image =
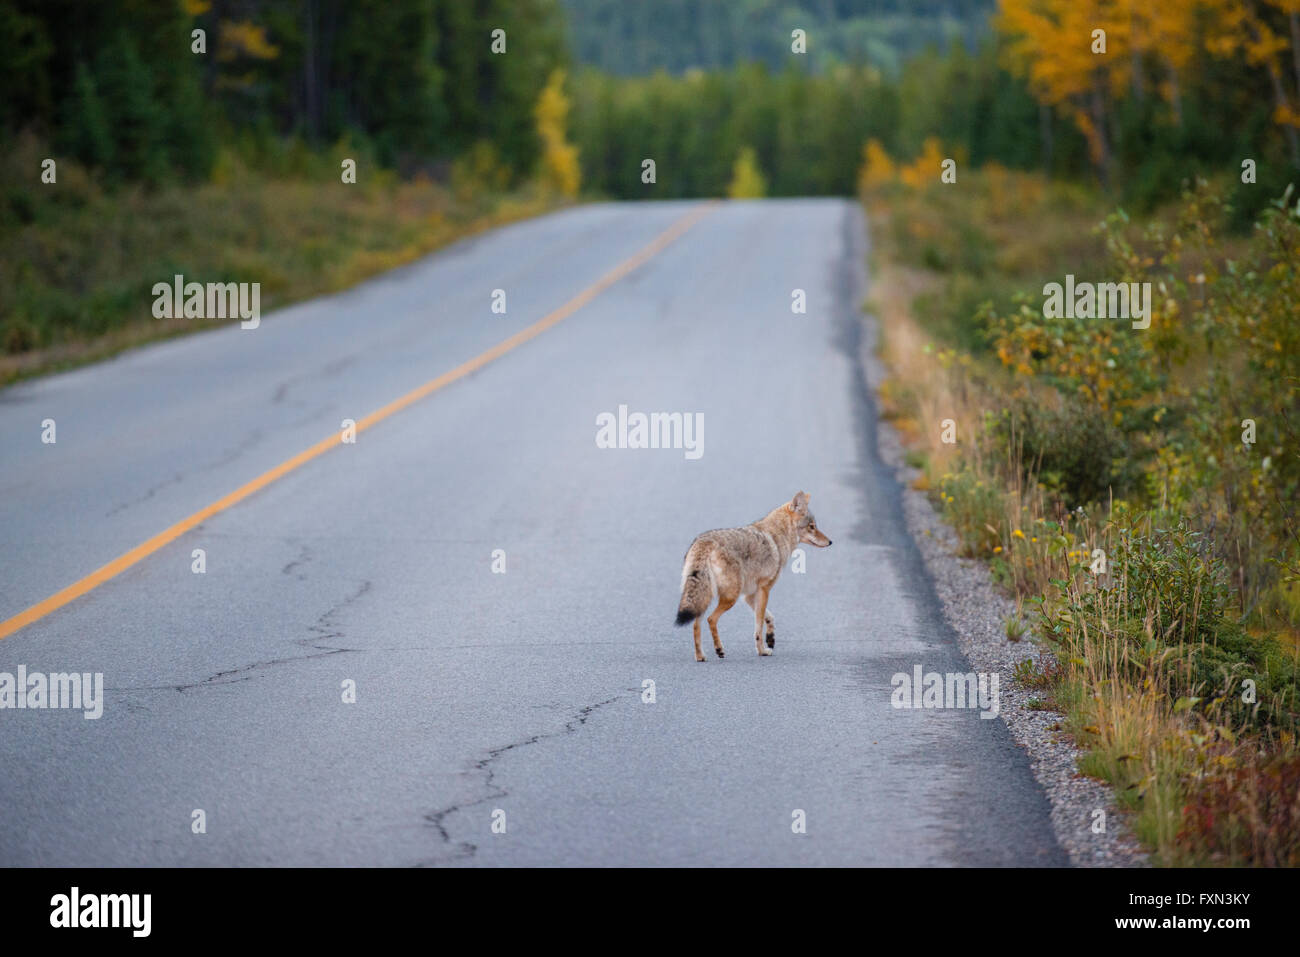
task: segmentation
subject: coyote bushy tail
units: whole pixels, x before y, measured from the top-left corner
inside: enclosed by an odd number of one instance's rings
[[[684,561],[682,585],[682,594],[675,625],[682,626],[701,616],[710,604],[713,596],[713,581],[708,561],[709,543],[696,541],[688,551]]]

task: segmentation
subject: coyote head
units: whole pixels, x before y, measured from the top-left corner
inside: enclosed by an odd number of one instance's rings
[[[809,496],[800,490],[786,507],[794,514],[800,542],[818,547],[826,547],[831,545],[832,541],[818,529],[815,518],[808,508]]]

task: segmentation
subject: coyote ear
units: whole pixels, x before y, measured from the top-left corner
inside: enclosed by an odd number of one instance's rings
[[[802,491],[798,491],[791,502],[794,511],[801,514],[806,513],[809,499],[809,496]]]

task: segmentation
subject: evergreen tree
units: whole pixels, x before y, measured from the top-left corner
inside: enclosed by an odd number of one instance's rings
[[[113,148],[112,174],[124,178],[158,184],[165,176],[168,160],[165,136],[166,117],[154,98],[153,79],[149,70],[141,60],[131,34],[121,29],[112,36],[95,62],[94,72],[101,102],[105,105]]]
[[[73,95],[66,101],[64,122],[61,127],[60,146],[81,162],[92,167],[108,170],[113,168],[114,145],[104,107],[98,93],[93,75],[85,63],[78,63],[76,69]]]

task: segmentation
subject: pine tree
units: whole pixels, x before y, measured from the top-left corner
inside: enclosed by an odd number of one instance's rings
[[[66,103],[61,133],[61,146],[87,166],[110,170],[114,157],[114,146],[104,107],[98,93],[93,75],[84,62],[77,64],[72,95]]]
[[[149,70],[140,59],[134,42],[126,31],[119,31],[105,46],[95,64],[96,84],[105,106],[114,146],[111,172],[120,177],[152,183],[159,183],[166,175],[168,156],[164,135],[166,118],[154,99],[153,80]]]

